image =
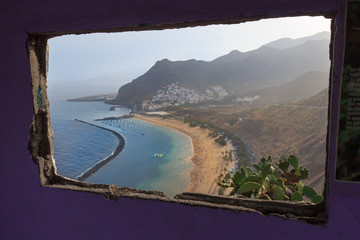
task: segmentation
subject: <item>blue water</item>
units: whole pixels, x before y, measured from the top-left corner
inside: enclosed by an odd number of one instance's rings
[[[98,121],[93,120],[113,116],[117,116],[129,113],[129,109],[123,107],[109,112],[110,105],[99,102],[71,102],[55,100],[50,103],[51,120],[54,136],[54,156],[58,174],[67,177],[74,179],[100,161],[104,159],[114,151],[119,141],[112,133],[74,120],[74,118],[116,131],[125,138],[125,147],[119,155],[88,178],[85,182],[112,184],[122,187],[129,187],[146,190],[157,190],[162,191],[169,196],[173,196],[177,193],[183,192],[190,183],[190,173],[194,164],[189,160],[193,153],[191,141],[187,136],[176,131],[150,124],[133,118],[129,119]],[[151,157],[156,153],[165,153],[162,158]]]

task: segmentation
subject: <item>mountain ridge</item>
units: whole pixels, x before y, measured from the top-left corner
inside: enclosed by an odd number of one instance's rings
[[[259,105],[281,104],[286,103],[295,102],[306,99],[314,95],[323,90],[329,86],[329,77],[328,73],[320,71],[310,71],[298,77],[293,80],[281,85],[263,89],[247,93],[239,97],[260,96],[255,102]]]
[[[307,41],[311,40],[315,40],[330,39],[330,32],[326,31],[324,31],[313,35],[305,37],[295,39],[289,38],[282,38],[268,43],[262,46],[266,46],[279,49],[284,49],[305,43]]]
[[[330,67],[330,62],[328,54],[329,40],[314,40],[305,42],[300,45],[284,49],[278,49],[266,46],[263,46],[258,49],[243,53],[237,50],[233,50],[228,54],[219,57],[209,62],[193,59],[182,61],[171,61],[166,58],[156,62],[148,71],[131,82],[119,88],[117,97],[113,100],[107,102],[115,104],[123,104],[131,107],[151,98],[160,89],[172,83],[178,82],[180,86],[198,91],[202,91],[213,86],[220,85],[230,92],[240,94],[252,91],[286,83],[307,72],[312,71],[328,71]]]

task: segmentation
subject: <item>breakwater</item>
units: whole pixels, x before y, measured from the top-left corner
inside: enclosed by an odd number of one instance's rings
[[[131,114],[124,114],[126,115],[122,115],[117,117],[107,117],[99,119],[95,119],[95,121],[111,120],[117,120],[131,118],[134,116]]]
[[[83,181],[99,170],[102,167],[108,163],[113,159],[120,154],[123,149],[125,145],[125,141],[123,137],[118,133],[115,131],[102,127],[77,119],[74,120],[82,123],[108,131],[115,135],[118,139],[119,142],[118,145],[112,154],[111,154],[107,157],[96,164],[92,167],[87,170],[76,178],[77,180],[82,181]]]

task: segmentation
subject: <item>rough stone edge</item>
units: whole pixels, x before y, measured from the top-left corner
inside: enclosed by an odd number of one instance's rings
[[[238,24],[251,21],[255,21],[264,19],[279,18],[283,17],[320,16],[331,19],[335,17],[337,11],[323,11],[319,10],[317,11],[310,11],[306,12],[296,11],[287,13],[285,12],[280,12],[276,13],[272,16],[268,16],[267,12],[263,12],[256,14],[247,16],[239,11],[239,14],[230,16],[226,18],[215,19],[209,20],[202,20],[198,19],[194,21],[177,22],[167,23],[148,23],[130,24],[125,26],[117,27],[86,29],[77,30],[70,32],[64,31],[32,32],[39,36],[45,36],[49,38],[70,34],[81,35],[79,34],[102,33],[110,33],[117,32],[136,31],[155,30],[174,29],[192,27],[204,26],[218,24],[223,24],[227,25],[234,24]]]
[[[184,193],[176,195],[174,199],[168,198],[164,193],[157,191],[146,191],[129,188],[123,188],[112,185],[100,184],[93,184],[74,180],[57,175],[55,164],[53,157],[53,134],[50,121],[49,106],[46,90],[46,82],[48,66],[48,57],[49,51],[47,41],[49,38],[66,34],[71,34],[68,32],[47,33],[29,34],[28,48],[31,71],[33,99],[34,113],[33,120],[30,127],[30,136],[28,148],[34,161],[39,164],[40,181],[42,186],[77,191],[89,192],[103,195],[106,199],[115,200],[122,198],[133,198],[140,199],[155,200],[194,206],[202,206],[219,209],[228,209],[237,212],[245,212],[258,213],[263,216],[271,215],[280,217],[284,219],[289,219],[304,220],[313,224],[325,224],[328,218],[327,213],[326,195],[328,191],[327,181],[325,188],[326,193],[324,202],[320,204],[296,203],[277,201],[273,201],[246,199],[236,199],[219,197],[202,194]],[[239,15],[239,19],[231,20],[221,20],[204,22],[188,23],[166,24],[153,24],[137,25],[114,29],[84,30],[70,33],[77,34],[100,32],[115,32],[133,30],[154,30],[185,27],[200,26],[212,24],[227,24],[238,23],[257,20],[267,18],[267,16],[257,16],[245,18]],[[323,16],[335,20],[336,12],[314,12],[312,13],[301,13],[285,14],[282,16]],[[42,104],[40,107],[37,90],[40,85],[43,91],[42,98]],[[334,38],[332,34],[331,44]],[[332,33],[334,29],[332,24]]]

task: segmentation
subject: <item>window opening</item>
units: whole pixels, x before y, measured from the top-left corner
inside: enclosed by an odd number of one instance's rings
[[[319,203],[323,201],[325,174],[327,123],[330,61],[328,56],[330,39],[330,21],[322,17],[291,17],[228,25],[215,25],[170,30],[81,35],[67,35],[49,39],[50,55],[47,89],[43,84],[38,86],[38,109],[44,106],[43,96],[46,91],[50,102],[51,125],[54,133],[53,151],[55,179],[62,175],[66,181],[77,180],[82,182],[78,187],[110,185],[110,190],[120,186],[120,197],[125,191],[148,195],[154,194],[162,200],[171,198],[198,201],[198,194],[205,202],[241,205],[249,198],[280,200],[289,200],[289,205],[295,202]],[[304,21],[311,21],[313,28],[305,27]],[[305,208],[314,206],[304,204]]]

